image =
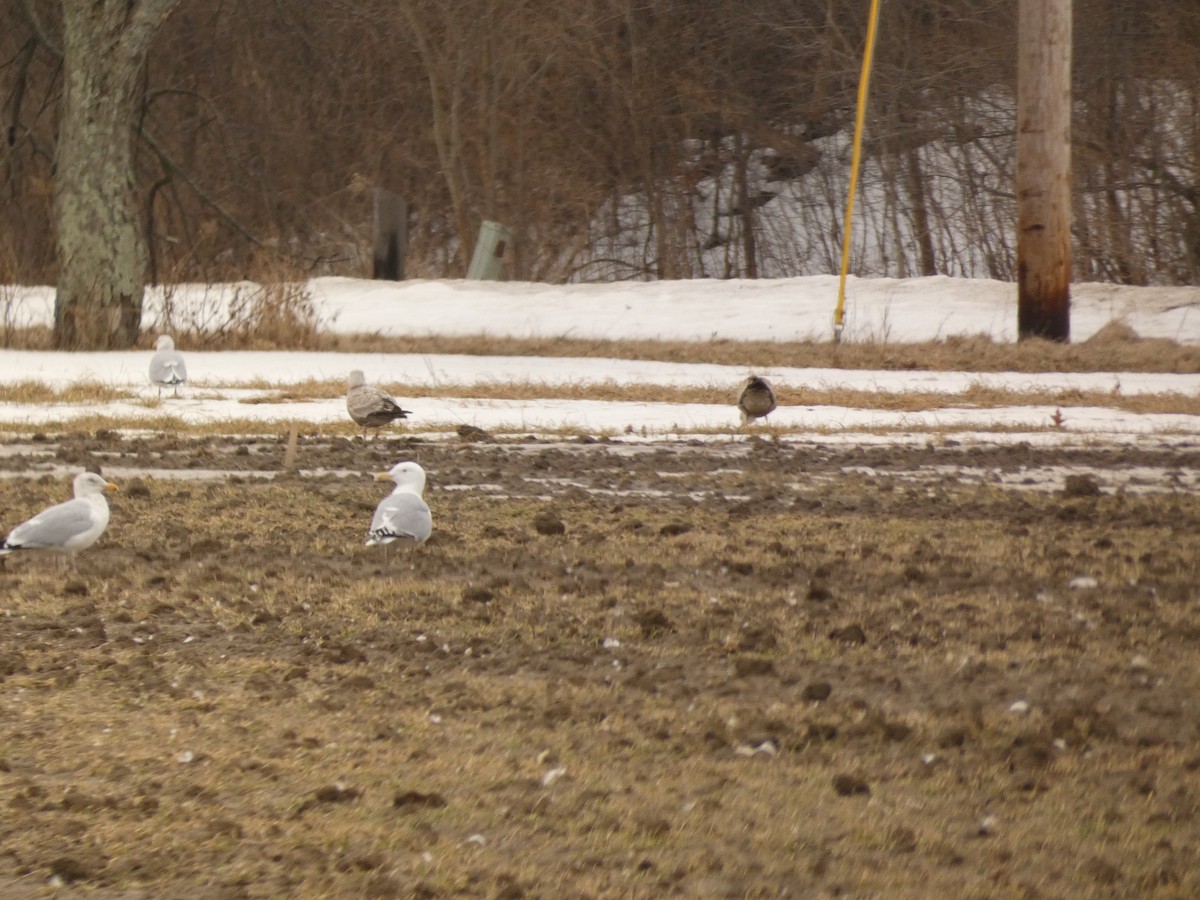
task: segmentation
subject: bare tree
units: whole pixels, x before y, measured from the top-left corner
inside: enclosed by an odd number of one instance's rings
[[[133,149],[135,129],[144,94],[144,70],[152,36],[179,0],[62,0],[64,87],[58,137],[54,191],[59,266],[55,310],[55,345],[61,348],[103,349],[133,346],[139,334],[147,257],[135,187]]]
[[[481,219],[492,218],[513,227],[512,275],[535,280],[779,276],[835,271],[846,186],[848,136],[865,22],[865,5],[812,0],[520,0],[273,0],[269,3],[187,0],[152,38],[137,112],[129,181],[148,235],[149,275],[155,281],[271,280],[370,272],[371,188],[382,185],[405,199],[411,211],[407,266],[415,278],[461,275]],[[852,265],[857,275],[945,274],[1018,280],[1015,234],[1016,6],[1009,0],[895,0],[883,7]],[[1185,284],[1200,280],[1200,5],[1193,0],[1148,0],[1134,11],[1124,0],[1074,0],[1073,271],[1090,279]],[[55,185],[65,187],[67,115],[64,15],[128,13],[86,65],[104,66],[151,10],[176,4],[19,0],[0,4],[0,189],[8,216],[0,217],[0,280],[55,281]],[[89,148],[95,178],[111,158]],[[114,320],[127,339],[132,316],[117,311]],[[139,296],[134,278],[115,293],[121,295]],[[118,193],[106,195],[105,208],[121,209]],[[105,273],[139,268],[103,262]]]

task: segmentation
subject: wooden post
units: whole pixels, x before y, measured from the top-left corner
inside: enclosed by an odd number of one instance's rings
[[[373,278],[398,281],[404,279],[407,233],[407,205],[399,196],[382,188],[374,188],[374,225]]]
[[[1037,337],[1066,342],[1070,335],[1071,237],[1071,163],[1070,152],[1072,0],[1019,0],[1017,138],[1016,193],[1017,197],[1018,339]]]
[[[282,467],[282,471],[294,471],[296,467],[298,448],[298,425],[295,423],[291,423],[285,449]]]

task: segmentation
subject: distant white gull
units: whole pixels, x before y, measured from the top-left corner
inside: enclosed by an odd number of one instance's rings
[[[66,554],[73,554],[88,548],[97,541],[107,527],[110,514],[105,492],[118,490],[117,486],[94,473],[84,472],[74,478],[74,499],[49,507],[13,529],[0,547],[0,556],[20,551],[37,551]]]
[[[173,388],[175,397],[179,397],[179,389],[187,380],[186,366],[182,354],[175,350],[173,339],[167,335],[162,335],[156,340],[154,353],[149,364],[149,378],[152,384],[158,387],[160,397],[164,387]]]
[[[399,463],[387,472],[377,473],[375,481],[391,481],[395,483],[394,491],[381,501],[375,511],[366,542],[367,546],[384,545],[386,561],[387,545],[398,543],[407,548],[419,546],[427,540],[432,531],[432,520],[429,508],[422,497],[426,479],[425,473],[421,466],[413,462],[408,461]]]
[[[347,382],[348,386],[346,401],[347,410],[351,418],[363,428],[363,436],[366,441],[368,427],[378,429],[394,420],[407,418],[410,412],[401,408],[393,399],[377,387],[366,384],[364,374],[361,370],[354,370],[349,373]]]
[[[739,396],[737,405],[741,413],[742,424],[745,425],[755,419],[766,416],[776,408],[776,398],[773,387],[764,377],[753,375],[747,379]]]

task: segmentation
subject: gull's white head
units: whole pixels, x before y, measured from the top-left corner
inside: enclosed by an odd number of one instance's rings
[[[174,343],[172,337],[168,335],[161,335],[156,340],[154,347],[155,351],[168,350],[174,350]]]
[[[106,492],[114,492],[118,490],[117,485],[92,472],[83,472],[76,476],[73,483],[74,497],[79,498],[91,496],[102,495]]]
[[[399,463],[387,472],[382,472],[375,475],[375,481],[391,481],[395,483],[397,491],[411,492],[421,495],[425,486],[426,476],[422,467],[414,462],[407,461]]]
[[[352,370],[349,374],[347,380],[347,384],[350,389],[363,386],[365,385],[365,377],[362,370]]]

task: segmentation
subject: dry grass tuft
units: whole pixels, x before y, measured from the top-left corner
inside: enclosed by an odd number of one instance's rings
[[[31,405],[74,404],[94,402],[111,402],[135,399],[136,395],[128,390],[116,388],[97,382],[85,381],[74,383],[64,387],[52,387],[42,382],[31,380],[25,380],[8,384],[0,384],[0,402]]]
[[[173,287],[165,286],[161,318],[153,330],[157,333],[171,333],[180,349],[227,350],[319,349],[327,339],[325,326],[317,313],[306,284],[280,279],[259,284],[245,283],[212,286],[202,302],[184,308],[175,302]]]

